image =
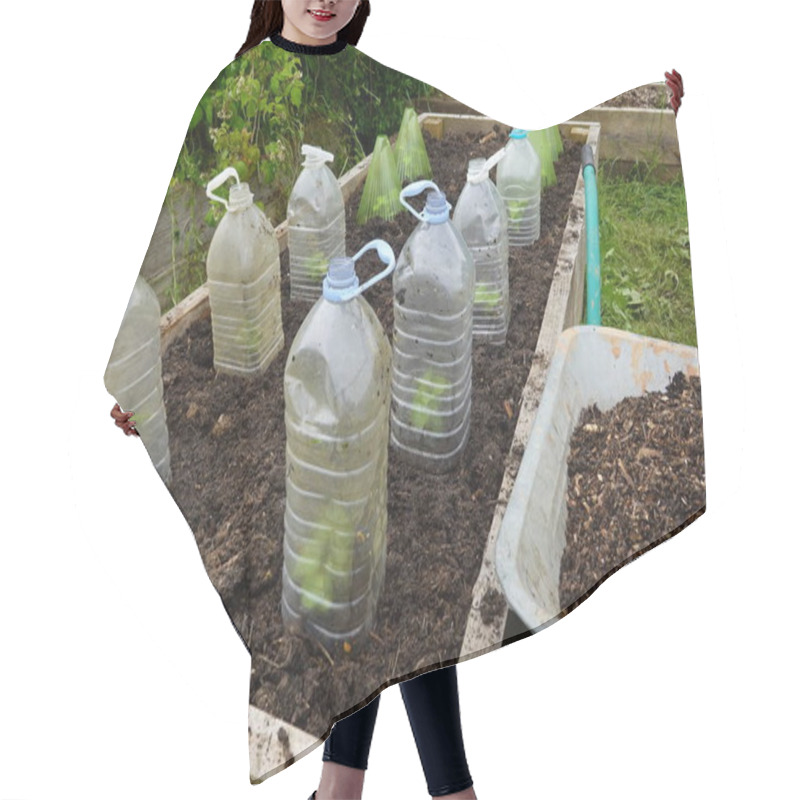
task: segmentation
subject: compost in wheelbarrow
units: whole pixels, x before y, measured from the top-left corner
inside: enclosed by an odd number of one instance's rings
[[[694,381],[700,381],[696,349],[608,328],[581,326],[565,330],[559,339],[529,441],[499,534],[496,553],[497,573],[509,604],[526,628],[533,631],[550,624],[630,558],[671,533],[705,506],[705,494],[698,384],[691,399],[696,409],[695,424],[686,430],[683,444],[691,447],[693,460],[687,485],[688,500],[670,520],[661,522],[639,546],[626,540],[625,515],[609,515],[591,521],[602,537],[620,539],[623,545],[609,554],[609,563],[599,565],[594,555],[588,564],[571,564],[572,575],[562,598],[561,573],[568,526],[568,492],[571,438],[577,425],[600,429],[600,422],[581,421],[583,414],[593,407],[604,416],[621,401],[651,392],[663,392],[678,372]],[[614,478],[626,483],[626,464],[620,469],[618,456],[614,460]],[[647,427],[664,427],[652,417],[644,423],[647,442]],[[648,502],[644,487],[636,490],[642,503]],[[657,496],[659,475],[654,472],[647,480],[654,480]],[[666,463],[663,452],[659,454],[662,467]],[[649,458],[659,453],[654,446]],[[674,486],[664,486],[665,491],[674,491]],[[608,485],[609,496],[615,485]]]

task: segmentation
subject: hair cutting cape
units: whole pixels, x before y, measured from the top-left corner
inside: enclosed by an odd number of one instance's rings
[[[390,385],[361,375],[359,337],[386,336],[382,375],[410,369],[398,349],[398,315],[415,313],[441,359],[442,340],[423,302],[399,287],[400,269],[365,292],[347,334],[331,343],[317,319],[317,353],[306,357],[304,400],[292,394],[286,363],[303,321],[321,304],[291,298],[286,218],[289,195],[302,168],[301,144],[324,148],[346,199],[347,255],[377,237],[389,243],[398,259],[417,221],[407,210],[359,225],[356,218],[376,137],[385,134],[394,143],[406,107],[415,107],[424,133],[433,179],[455,209],[471,159],[504,149],[511,130],[347,46],[335,53],[298,54],[267,40],[226,67],[198,103],[140,274],[147,297],[132,297],[112,355],[106,384],[125,410],[136,412],[142,440],[193,532],[207,572],[252,659],[249,720],[251,780],[258,783],[321,744],[336,720],[360,708],[391,683],[498,648],[553,622],[576,606],[615,570],[680,530],[705,509],[705,490],[696,351],[689,341],[665,341],[650,324],[654,299],[669,318],[686,317],[694,340],[687,227],[641,244],[673,260],[654,276],[639,272],[641,253],[597,246],[597,229],[580,150],[590,144],[601,182],[622,175],[633,185],[681,185],[674,115],[663,85],[650,87],[655,101],[605,103],[560,126],[558,134],[532,133],[542,171],[541,232],[535,244],[509,248],[508,332],[502,345],[474,338],[465,379],[468,435],[457,463],[443,472],[409,460],[388,431],[405,404],[417,409],[405,421],[435,435],[447,409],[436,408],[452,387],[432,371],[416,375],[420,393],[378,398],[375,425],[385,426],[380,437],[357,414],[320,422],[318,407],[335,408],[341,397]],[[234,167],[277,232],[281,264],[272,279],[275,347],[264,370],[237,375],[215,366],[207,256],[226,209],[206,197],[206,185],[227,167]],[[602,252],[604,307],[616,327],[585,325],[587,274]],[[138,359],[149,399],[138,400],[112,376]],[[599,222],[603,236],[631,224],[601,195]],[[314,461],[317,454],[343,453],[347,446],[365,451],[343,471]],[[419,291],[428,298],[451,290],[444,268]],[[384,267],[367,254],[355,266],[362,284]],[[660,214],[643,209],[636,222],[644,239]],[[343,387],[328,370],[335,360],[352,371]],[[304,449],[286,442],[288,426],[304,428]],[[375,311],[379,325],[368,331],[366,306]],[[465,336],[448,342],[456,359]],[[296,476],[304,469],[316,475],[310,484]],[[234,178],[215,191],[230,196]],[[410,202],[422,209],[425,192]]]

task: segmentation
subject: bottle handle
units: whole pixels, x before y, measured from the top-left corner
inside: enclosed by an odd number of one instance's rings
[[[405,198],[415,196],[428,189],[433,189],[440,192],[438,185],[430,180],[422,180],[412,183],[402,189],[400,193],[400,203],[418,219],[425,222],[425,217],[408,203]]]
[[[361,294],[367,289],[393,272],[396,266],[396,259],[393,251],[388,243],[379,239],[375,239],[363,246],[353,257],[354,263],[369,250],[375,250],[379,258],[386,266],[386,268],[365,282],[352,289],[343,291],[341,295],[342,302],[346,302]]]
[[[478,175],[471,179],[468,176],[468,182],[472,183],[476,183],[488,178],[491,169],[506,155],[507,151],[505,147],[503,147],[492,155],[486,162]]]
[[[220,196],[213,194],[213,191],[217,189],[225,183],[228,179],[232,177],[236,179],[236,184],[240,183],[238,173],[234,167],[228,167],[218,175],[211,179],[207,186],[206,193],[207,197],[223,204],[228,211],[229,209],[228,201]]]

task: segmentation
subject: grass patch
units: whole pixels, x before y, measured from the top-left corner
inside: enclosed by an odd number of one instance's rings
[[[602,283],[602,325],[675,342],[697,346],[689,244],[688,221],[684,186],[681,178],[666,182],[657,180],[650,171],[644,170],[626,177],[612,176],[601,169],[598,178]]]

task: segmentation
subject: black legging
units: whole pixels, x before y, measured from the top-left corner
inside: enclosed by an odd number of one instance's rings
[[[453,666],[429,672],[399,684],[422,765],[430,795],[436,797],[464,790],[473,785],[466,760],[461,729],[456,670]],[[369,705],[336,723],[324,745],[323,760],[366,771],[371,743],[380,699],[379,695]]]

